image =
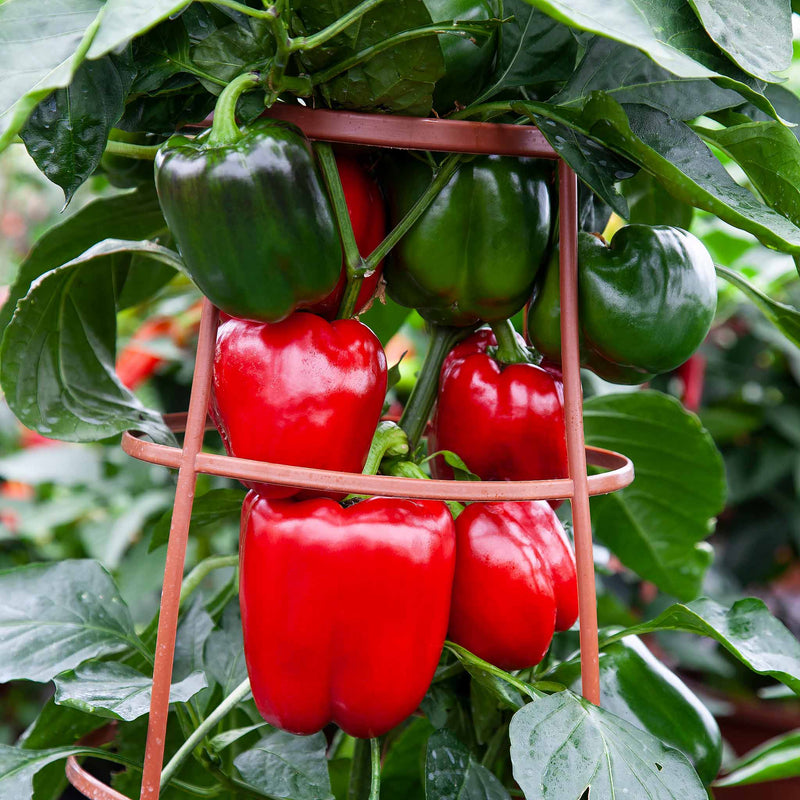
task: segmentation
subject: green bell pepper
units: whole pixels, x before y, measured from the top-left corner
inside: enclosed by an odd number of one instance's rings
[[[520,310],[530,296],[538,269],[545,260],[550,231],[549,166],[537,160],[483,156],[466,160],[424,213],[391,253],[384,269],[388,296],[401,305],[416,309],[425,319],[440,324],[463,327],[482,320],[488,322],[504,320]],[[431,182],[431,168],[420,159],[409,156],[394,156],[385,183],[388,196],[392,224],[398,223]]]
[[[162,210],[192,279],[213,304],[232,316],[272,322],[286,318],[297,308],[313,304],[327,296],[338,282],[343,252],[331,208],[308,141],[296,127],[279,121],[260,120],[242,132],[232,120],[237,96],[235,89],[228,97],[222,92],[211,131],[192,140],[183,136],[172,137],[159,152],[156,161],[156,186]]]
[[[655,375],[675,369],[688,359],[700,345],[708,332],[715,313],[717,293],[714,265],[701,241],[679,227],[636,225],[623,226],[615,235],[610,245],[595,235],[581,232],[578,239],[578,280],[582,365],[611,383],[641,384]],[[561,361],[558,252],[546,269],[528,313],[529,340],[542,355],[555,362]]]

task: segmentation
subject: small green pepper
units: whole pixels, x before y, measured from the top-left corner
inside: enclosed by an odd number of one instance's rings
[[[242,132],[233,121],[237,93],[229,95],[221,94],[211,131],[194,139],[173,136],[158,153],[156,164],[156,186],[162,210],[192,279],[211,302],[230,315],[261,321],[276,322],[290,315],[294,310],[325,298],[337,284],[341,267],[342,251],[330,204],[307,140],[297,128],[285,122],[260,120]]]

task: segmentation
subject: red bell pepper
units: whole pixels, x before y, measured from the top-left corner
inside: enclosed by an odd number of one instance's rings
[[[372,498],[345,508],[326,497],[303,501],[267,500],[250,493],[244,502],[240,551],[240,594],[246,662],[256,706],[269,723],[296,734],[311,734],[333,721],[350,735],[366,738],[381,735],[400,723],[418,707],[434,674],[446,635],[455,556],[455,535],[452,517],[444,502],[381,498]]]
[[[429,439],[430,451],[449,450],[458,454],[470,470],[484,480],[531,480],[561,478],[568,476],[563,401],[563,384],[559,373],[528,363],[502,364],[486,351],[497,345],[495,335],[490,329],[481,329],[454,348],[448,355],[442,367],[436,408]],[[452,469],[439,457],[432,461],[433,477],[448,479],[452,477]]]
[[[336,162],[353,231],[360,254],[365,258],[382,242],[386,234],[386,213],[384,200],[378,183],[354,157],[336,154]],[[346,280],[346,269],[343,265],[339,280],[333,292],[320,302],[310,306],[309,310],[330,320],[336,317],[344,295]],[[356,314],[369,302],[376,290],[382,274],[382,262],[372,274],[363,279],[355,305]]]
[[[361,472],[382,410],[387,384],[386,358],[380,343],[368,327],[355,320],[326,321],[311,313],[297,312],[279,323],[260,323],[228,317],[218,326],[210,411],[230,456],[322,469]],[[247,484],[268,497],[288,497],[302,491],[292,487]]]
[[[566,630],[574,624],[578,614],[577,581],[574,555],[558,518],[547,502],[540,501],[472,503],[456,519],[456,564],[449,630],[450,638],[482,658],[504,669],[520,669],[539,663],[550,644],[554,630]]]

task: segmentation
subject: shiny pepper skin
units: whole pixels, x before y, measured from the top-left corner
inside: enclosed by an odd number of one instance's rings
[[[362,470],[383,405],[387,384],[386,357],[378,340],[368,327],[353,319],[328,322],[312,313],[298,312],[280,323],[257,323],[229,317],[219,325],[215,350],[210,411],[230,456],[314,468],[355,472]],[[300,492],[297,488],[252,484],[267,497],[288,497]]]
[[[456,519],[456,564],[449,630],[449,638],[484,659],[504,669],[522,669],[540,662],[551,642],[554,630],[568,630],[578,617],[577,581],[574,554],[556,514],[545,501],[524,501],[520,502],[472,503]]]
[[[362,257],[367,257],[383,240],[386,234],[386,212],[384,200],[378,183],[355,157],[337,154],[336,161],[347,207],[357,246]],[[331,321],[336,316],[344,294],[346,283],[346,269],[343,263],[339,280],[333,292],[320,302],[307,309]],[[377,289],[382,273],[382,261],[371,274],[363,279],[355,306],[356,314],[368,303]]]
[[[296,310],[322,300],[333,290],[340,275],[342,249],[331,206],[307,139],[295,126],[272,120],[258,120],[234,143],[211,146],[203,135],[195,139],[173,136],[157,154],[155,180],[162,210],[192,279],[211,302],[229,315],[261,321],[280,321]]]
[[[608,245],[592,234],[580,232],[578,240],[578,278],[582,365],[611,382],[629,384],[643,383],[655,375],[675,369],[687,360],[701,344],[713,321],[717,299],[715,271],[711,257],[701,242],[690,233],[676,227],[633,224],[621,228]],[[560,292],[556,254],[547,268],[528,313],[528,329],[532,344],[549,359],[560,363]]]
[[[263,499],[251,492],[244,502],[240,548],[241,570],[240,596],[246,661],[255,703],[267,722],[295,734],[312,734],[333,721],[352,737],[373,737],[386,733],[415,711],[428,688],[440,656],[447,629],[455,554],[454,523],[445,502],[374,497],[346,508],[331,500],[275,501]]]
[[[441,371],[437,402],[429,438],[429,451],[450,450],[459,455],[470,470],[484,480],[534,480],[566,477],[568,473],[563,402],[563,385],[559,374],[529,363],[502,365],[486,351],[497,345],[495,337],[490,329],[481,329],[453,349],[446,358]],[[434,478],[452,478],[452,471],[440,456],[431,461]]]

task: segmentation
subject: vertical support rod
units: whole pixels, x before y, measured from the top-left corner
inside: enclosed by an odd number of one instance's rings
[[[218,312],[206,298],[203,304],[197,352],[184,443],[178,477],[168,545],[158,627],[149,721],[145,752],[140,800],[158,800],[169,704],[169,700],[180,595],[191,514],[197,478],[195,462],[202,445],[209,401]]]
[[[597,706],[600,702],[599,658],[595,576],[582,410],[582,390],[580,376],[580,350],[577,255],[578,213],[577,176],[564,161],[559,161],[560,255],[560,276],[562,359],[565,399],[565,419],[569,475],[573,483],[572,510],[578,581],[582,695]]]

